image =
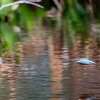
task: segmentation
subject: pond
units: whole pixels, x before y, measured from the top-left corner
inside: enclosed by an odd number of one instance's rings
[[[67,47],[62,47],[61,51],[54,51],[52,41],[48,44],[50,45],[48,47],[46,43],[47,42],[41,41],[39,45],[37,47],[36,45],[30,48],[30,46],[25,46],[26,53],[25,54],[21,62],[20,66],[14,66],[4,64],[0,66],[0,99],[3,100],[88,100],[100,100],[100,66],[98,61],[94,59],[91,59],[97,62],[96,63],[96,65],[81,65],[77,63],[71,62],[67,62],[68,59],[70,59],[68,53],[69,52]],[[72,55],[78,55],[78,53],[74,54]],[[95,99],[88,99],[90,98],[94,98]]]

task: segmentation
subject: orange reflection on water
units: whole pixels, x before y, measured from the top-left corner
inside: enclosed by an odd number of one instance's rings
[[[51,84],[52,96],[50,100],[61,100],[62,86],[62,82],[61,84],[62,80],[62,71],[63,71],[62,67],[61,54],[60,56],[61,52],[62,51],[56,51],[54,50],[53,37],[51,36],[49,37],[47,43],[48,41],[48,50],[50,61],[50,68],[52,72],[51,75],[51,79],[52,83]]]
[[[51,79],[52,81],[52,88],[53,96],[51,100],[61,100],[60,95],[62,92],[62,82],[61,84],[62,78],[62,71],[63,71],[62,67],[62,63],[60,58],[59,55],[55,55],[52,61],[53,61],[51,65],[52,75]]]
[[[16,100],[17,99],[16,94],[16,89],[17,91],[16,86],[16,84],[18,75],[17,71],[17,67],[13,66],[10,66],[6,64],[2,64],[0,69],[2,78],[5,76],[8,78],[6,80],[9,84],[9,96],[10,96],[9,100]],[[2,74],[2,72],[6,72],[6,74]]]
[[[10,97],[10,100],[17,100],[16,92],[17,90],[16,84],[18,76],[18,73],[16,72],[17,70],[18,69],[14,68],[14,65],[8,72],[8,77],[9,87],[11,92],[9,93]]]

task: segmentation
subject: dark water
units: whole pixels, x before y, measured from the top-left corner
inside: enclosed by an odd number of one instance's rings
[[[1,65],[0,76],[0,100],[86,100],[86,98],[91,98],[92,96],[96,96],[97,99],[95,100],[100,100],[100,70],[99,65],[80,65],[76,63],[63,63],[62,64],[63,60],[68,60],[68,52],[67,48],[62,48],[62,55],[60,54],[50,54],[48,53],[48,49],[45,45],[41,45],[41,46],[36,47],[36,50],[34,50],[33,54],[28,55],[24,56],[23,60],[20,67],[13,66],[7,65]]]

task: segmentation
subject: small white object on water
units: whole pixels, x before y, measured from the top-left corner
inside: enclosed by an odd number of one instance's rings
[[[74,61],[78,62],[76,63],[86,64],[87,65],[96,64],[96,63],[92,61],[87,58],[77,58],[79,59],[74,59]]]
[[[0,64],[3,64],[3,61],[1,57],[0,60]]]

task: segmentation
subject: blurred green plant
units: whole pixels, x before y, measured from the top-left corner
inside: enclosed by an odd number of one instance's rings
[[[53,0],[41,0],[43,1],[39,3],[44,6],[44,9],[39,8],[32,5],[22,4],[23,5],[10,6],[5,8],[0,11],[0,42],[2,45],[0,48],[3,47],[7,50],[11,47],[14,47],[17,41],[21,40],[21,36],[25,35],[29,36],[34,34],[34,26],[36,26],[37,25],[36,22],[39,22],[38,26],[36,27],[42,28],[42,23],[47,11],[51,9],[52,7],[56,7],[57,8],[56,4],[54,4]],[[84,40],[88,39],[89,35],[89,28],[90,22],[89,11],[87,11],[86,2],[87,4],[89,3],[88,1],[74,0],[62,0],[64,1],[64,5],[62,6],[63,10],[62,17],[62,30],[64,31],[64,35],[66,35],[66,38],[74,43],[75,40],[77,35],[81,35],[83,39]],[[93,7],[95,12],[96,10],[97,12],[93,13],[98,16],[100,15],[99,12],[99,10],[97,11],[96,4],[97,4],[95,1],[93,1]],[[1,0],[0,2],[0,6],[4,4],[7,4],[12,2],[15,0]],[[20,31],[15,31],[15,27],[19,28]],[[56,27],[56,26],[57,25],[53,26]],[[98,6],[99,4],[98,2]],[[46,21],[45,23],[47,23]]]
[[[21,5],[17,4],[19,5],[16,5],[3,8],[5,9],[0,10],[0,43],[2,46],[0,47],[1,49],[0,53],[1,51],[2,53],[2,49],[6,50],[10,50],[10,48],[14,48],[13,49],[17,47],[16,42],[17,44],[17,42],[22,40],[22,37],[21,36],[25,35],[26,33],[28,37],[29,35],[33,34],[33,29],[34,29],[36,13],[35,11],[36,11],[33,7],[33,6],[25,4]],[[11,3],[15,0],[1,0],[0,2],[0,6]],[[38,10],[37,8],[38,16],[40,16],[42,18],[44,15],[44,11],[39,8]],[[16,28],[17,26],[17,30]]]
[[[68,3],[65,5],[69,5],[67,7],[65,6],[63,14],[63,17],[66,21],[67,19],[67,27],[68,31],[70,34],[70,36],[72,37],[73,41],[77,35],[82,35],[83,39],[86,40],[87,39],[89,34],[88,33],[88,27],[89,23],[88,14],[86,10],[87,9],[85,9],[79,4],[77,0],[69,0],[65,3]]]
[[[15,49],[15,42],[18,40],[19,36],[14,30],[13,28],[14,24],[10,22],[13,20],[12,19],[12,15],[13,13],[11,9],[11,7],[8,7],[0,11],[0,42],[1,40],[0,45],[1,45],[0,54],[2,52],[2,48],[3,49],[7,50],[11,48],[9,47],[14,47]],[[1,0],[0,2],[0,6],[1,5],[7,4],[12,2],[14,0]]]

